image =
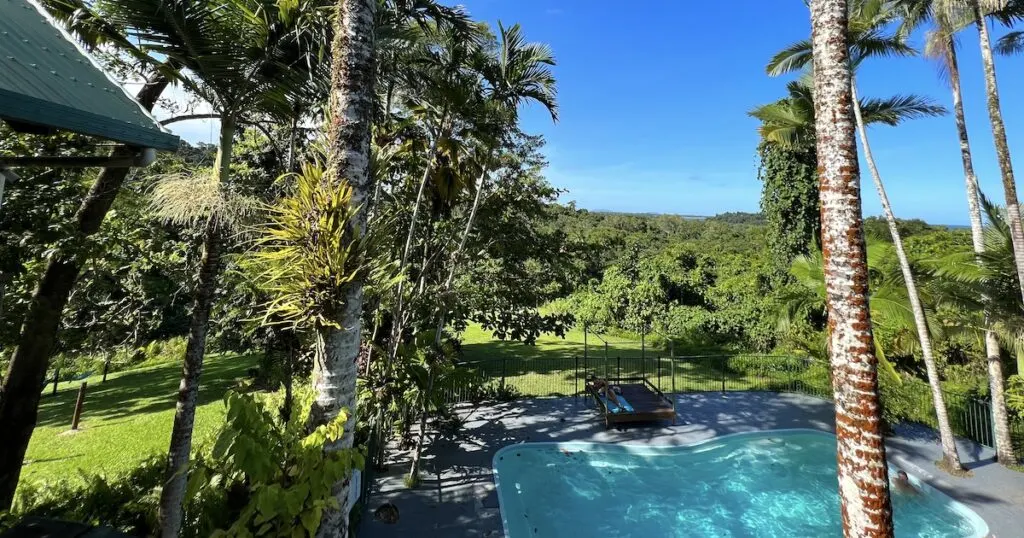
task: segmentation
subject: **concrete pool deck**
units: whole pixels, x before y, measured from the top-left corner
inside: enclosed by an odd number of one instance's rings
[[[370,510],[361,525],[360,536],[369,538],[426,537],[499,537],[504,536],[491,469],[493,454],[502,447],[521,442],[586,441],[604,443],[626,443],[656,446],[684,445],[730,433],[791,428],[807,428],[832,432],[834,420],[832,402],[798,394],[755,392],[676,394],[678,423],[632,426],[622,430],[607,430],[592,403],[582,398],[531,399],[512,402],[462,406],[457,409],[464,422],[458,432],[450,436],[430,432],[432,440],[424,452],[420,485],[414,489],[405,488],[403,479],[408,470],[408,453],[394,453],[387,472],[377,473],[370,502]],[[934,466],[941,454],[936,432],[926,428],[901,424],[886,442],[890,461],[972,509],[987,522],[993,537],[1024,536],[1024,475],[995,464],[993,451],[969,441],[959,440],[960,455],[974,476],[967,478],[954,478]],[[395,525],[373,520],[372,511],[385,502],[395,503],[401,515]]]

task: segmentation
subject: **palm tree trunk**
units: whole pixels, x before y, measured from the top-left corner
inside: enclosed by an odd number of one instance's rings
[[[1022,226],[1020,208],[1005,128],[1002,116],[994,63],[987,25],[981,10],[978,0],[971,0],[976,26],[979,32],[979,40],[985,80],[988,112],[990,119],[996,152],[1003,185],[1008,222],[1010,228],[1016,269],[1022,297],[1024,297],[1024,226]]]
[[[428,404],[434,385],[434,375],[432,367],[428,377],[428,382],[425,391],[421,396],[420,402],[419,429],[409,472],[407,483],[411,488],[418,484],[420,463],[426,434],[427,421],[428,415]]]
[[[420,182],[399,266],[399,273],[403,274],[407,265],[412,246],[420,208],[429,176],[432,170],[436,148],[446,123],[446,113],[443,113],[438,133],[432,140],[427,153],[427,161]],[[394,322],[393,326],[390,359],[394,360],[397,355],[398,347],[404,327],[403,319],[404,305],[404,286],[406,278],[401,278],[398,283],[396,289],[396,302],[393,314]]]
[[[337,0],[332,57],[330,109],[334,111],[328,134],[328,165],[324,180],[333,183],[346,181],[352,189],[352,204],[360,208],[355,218],[350,221],[345,232],[348,237],[357,238],[366,233],[367,203],[373,192],[373,179],[370,173],[371,135],[376,67],[375,62],[374,21],[377,0]],[[361,336],[361,319],[363,307],[363,282],[355,281],[346,288],[343,306],[337,314],[339,329],[334,328],[318,331],[317,338],[322,341],[314,360],[312,382],[315,398],[312,416],[314,423],[325,423],[335,418],[345,408],[348,412],[343,434],[338,442],[323,448],[328,451],[350,449],[353,445],[356,420],[356,385]],[[350,479],[346,478],[334,486],[334,495],[338,502],[339,509],[324,512],[317,534],[319,538],[342,538],[349,535],[349,504]]]
[[[852,101],[858,130],[861,139],[864,156],[878,192],[882,207],[889,229],[906,288],[920,344],[935,408],[943,455],[942,466],[947,472],[960,473],[964,471],[959,456],[950,424],[942,390],[938,371],[935,362],[925,314],[897,224],[896,218],[892,209],[871,151],[854,84],[851,88]]]
[[[472,207],[458,245],[452,256],[449,271],[440,294],[445,299],[452,286],[456,270],[470,233],[480,204],[488,170],[485,164],[477,181],[476,190]],[[428,403],[434,384],[434,375],[430,374],[426,390],[421,402],[419,429],[408,480],[410,484],[415,484],[418,480],[418,474],[425,438],[428,413]],[[440,348],[442,334],[446,321],[446,301],[442,299],[438,322],[435,333],[435,348]]]
[[[51,257],[31,298],[18,341],[0,390],[0,431],[4,432],[4,442],[0,443],[0,511],[10,508],[19,479],[24,457],[36,422],[40,394],[39,390],[55,345],[63,311],[82,268],[88,259],[88,249],[69,248],[61,250]],[[76,243],[84,240],[98,231],[130,169],[126,168],[104,168],[81,203],[75,217]],[[167,77],[158,74],[140,90],[136,98],[144,108],[150,111],[170,81]],[[137,151],[120,145],[111,156],[128,156]]]
[[[183,506],[192,441],[192,437],[200,380],[204,359],[209,317],[213,304],[221,265],[222,245],[222,231],[216,215],[210,215],[204,230],[203,249],[193,300],[189,333],[178,392],[174,419],[171,432],[165,482],[161,493],[159,511],[161,538],[178,538],[183,520]],[[235,118],[231,113],[221,115],[220,138],[215,168],[218,184],[223,185],[228,180],[235,129]]]
[[[980,198],[978,181],[973,168],[973,159],[967,130],[960,83],[960,76],[954,41],[951,32],[945,42],[946,54],[946,61],[953,98],[955,123],[957,128],[965,180],[973,247],[976,254],[980,256],[985,251]],[[1007,465],[1016,463],[1010,435],[1005,401],[1004,380],[999,343],[994,332],[988,329],[989,317],[986,312],[985,351],[988,369],[997,459],[1002,464]]]
[[[439,346],[441,342],[441,335],[446,322],[446,309],[444,305],[452,286],[459,261],[467,243],[470,234],[482,199],[482,193],[484,189],[488,168],[486,162],[477,181],[473,204],[457,248],[453,252],[448,274],[443,285],[440,295],[442,299],[442,306],[435,335],[435,346]],[[491,152],[488,152],[488,160]]]
[[[892,514],[878,385],[877,366],[868,303],[868,275],[863,231],[858,160],[854,131],[855,125],[851,94],[852,80],[847,42],[847,2],[843,0],[812,0],[811,5],[817,148],[822,220],[822,239],[829,327],[829,344],[836,415],[837,469],[844,535],[848,537],[893,537]]]

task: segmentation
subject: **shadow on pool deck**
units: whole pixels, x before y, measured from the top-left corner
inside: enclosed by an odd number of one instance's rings
[[[833,432],[833,410],[832,403],[804,395],[750,392],[677,394],[678,425],[659,423],[632,426],[619,430],[606,430],[596,410],[584,398],[537,399],[461,407],[464,425],[453,437],[439,436],[434,432],[425,452],[421,485],[413,490],[403,486],[403,478],[408,469],[408,453],[394,453],[387,472],[378,474],[368,513],[359,531],[366,538],[416,537],[503,537],[503,532],[491,470],[492,457],[499,448],[520,442],[579,441],[667,446],[684,445],[730,433],[789,428],[808,428]],[[994,537],[1019,536],[1024,514],[1024,475],[996,465],[992,450],[960,439],[960,455],[975,476],[967,479],[955,478],[937,469],[933,462],[939,459],[940,449],[935,431],[918,426],[902,425],[896,428],[897,435],[886,440],[891,461],[972,508],[988,523]],[[372,510],[385,502],[393,502],[401,511],[398,523],[389,525],[372,519]]]

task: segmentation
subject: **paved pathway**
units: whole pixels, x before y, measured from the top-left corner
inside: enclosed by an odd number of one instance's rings
[[[830,402],[803,395],[750,392],[677,394],[678,423],[606,431],[595,410],[583,398],[536,399],[459,408],[465,422],[455,437],[435,437],[425,453],[423,483],[412,491],[403,485],[403,478],[408,469],[408,454],[397,453],[387,472],[378,475],[371,500],[371,510],[388,501],[400,509],[400,521],[391,525],[372,520],[372,513],[364,521],[359,535],[364,538],[419,537],[427,538],[500,537],[503,533],[491,471],[492,455],[501,447],[519,442],[560,441],[622,442],[660,446],[683,445],[725,434],[783,428],[809,428],[833,432],[833,408]],[[992,451],[968,441],[961,441],[961,456],[975,476],[963,479],[952,477],[935,468],[940,452],[936,433],[926,428],[901,425],[887,442],[891,461],[975,510],[988,524],[995,538],[1024,536],[1024,475],[994,464]]]

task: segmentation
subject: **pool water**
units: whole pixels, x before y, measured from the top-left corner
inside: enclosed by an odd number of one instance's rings
[[[837,486],[835,436],[811,430],[784,430],[725,436],[694,445],[678,447],[652,447],[575,443],[529,443],[504,447],[494,456],[494,472],[507,538],[614,537],[630,536],[687,537],[747,537],[842,536]],[[922,495],[892,493],[896,535],[907,537],[980,537],[987,534],[987,525],[968,508],[912,478]]]

